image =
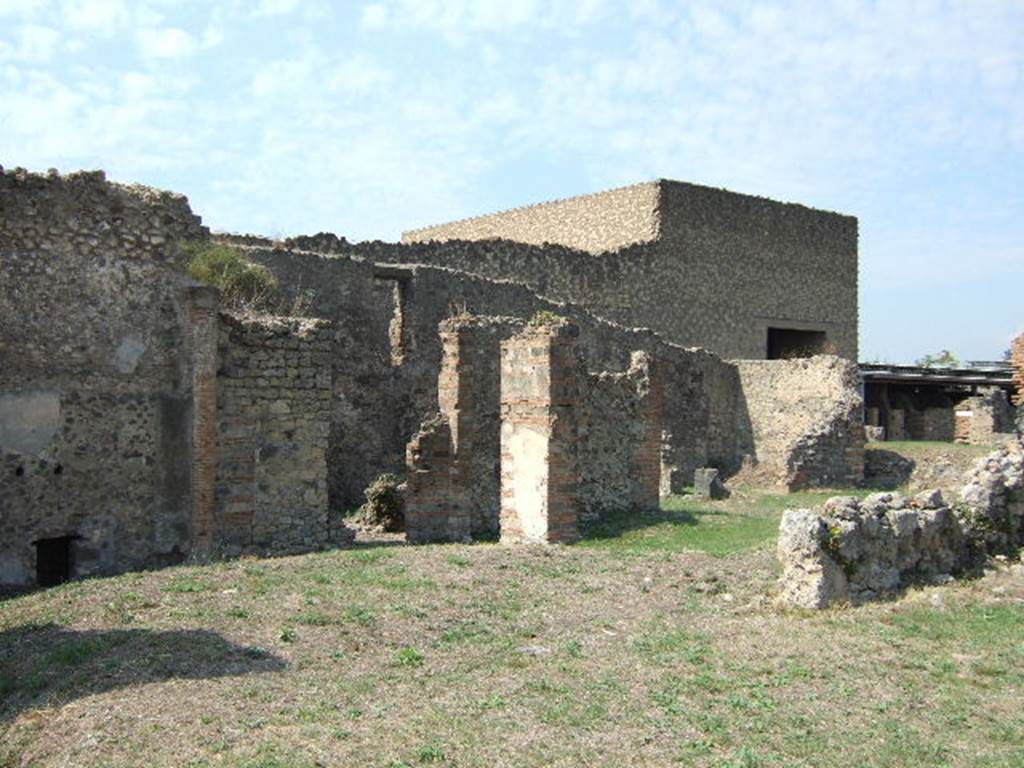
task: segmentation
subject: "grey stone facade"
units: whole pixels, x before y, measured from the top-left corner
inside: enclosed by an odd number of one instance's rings
[[[433,246],[416,250],[418,260],[455,267],[493,277],[525,282],[543,295],[584,306],[600,316],[628,326],[648,326],[679,345],[704,347],[725,358],[766,358],[768,328],[825,332],[825,341],[812,351],[857,359],[857,221],[853,217],[682,182],[663,180],[404,233],[403,243]],[[485,253],[467,252],[457,241],[490,240]],[[512,244],[545,245],[554,245],[517,253]]]

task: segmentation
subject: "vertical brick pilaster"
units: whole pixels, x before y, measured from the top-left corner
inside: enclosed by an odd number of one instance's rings
[[[578,327],[563,321],[531,327],[501,344],[501,541],[508,543],[537,543],[570,542],[578,539],[579,485],[578,454],[578,429],[581,368],[577,346]]]
[[[664,389],[662,371],[652,355],[643,351],[633,352],[630,369],[646,369],[647,390],[643,393],[639,411],[637,416],[642,425],[643,435],[630,459],[630,473],[632,477],[630,505],[638,509],[657,509],[659,505],[662,473],[662,449],[664,425]]]
[[[1013,379],[1016,391],[1012,402],[1019,407],[1024,405],[1024,334],[1015,338],[1011,344],[1011,364],[1014,370]]]
[[[217,404],[217,385],[219,322],[218,315],[219,295],[216,289],[202,286],[188,288],[187,305],[189,328],[189,345],[192,373],[192,434],[191,485],[192,507],[190,536],[192,557],[203,560],[212,554],[215,522],[217,459],[216,453],[218,421]]]

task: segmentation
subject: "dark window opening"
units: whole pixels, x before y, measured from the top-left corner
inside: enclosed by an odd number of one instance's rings
[[[25,474],[24,467],[20,466],[15,469],[15,474],[17,477],[21,477]]]
[[[807,357],[828,353],[827,337],[825,331],[817,331],[775,328],[768,328],[767,335],[767,359],[789,359]]]
[[[37,549],[36,579],[38,585],[42,587],[51,587],[69,581],[71,577],[71,545],[73,537],[69,536],[55,537],[34,542]]]

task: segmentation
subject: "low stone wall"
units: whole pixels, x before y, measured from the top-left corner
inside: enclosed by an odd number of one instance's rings
[[[307,551],[324,547],[329,539],[326,454],[331,405],[330,355],[334,336],[331,324],[322,320],[275,317],[243,318],[221,315],[221,365],[217,380],[217,415],[218,419],[215,552],[233,556],[244,552],[281,553]]]
[[[805,509],[786,510],[780,527],[778,552],[783,568],[781,600],[787,606],[817,609],[840,603],[858,603],[888,596],[911,583],[947,581],[952,575],[970,572],[992,554],[1015,556],[1024,541],[1024,450],[1019,443],[980,459],[964,478],[965,482],[955,503],[947,504],[940,490],[925,491],[909,499],[897,493],[876,493],[860,501],[852,497],[834,497],[817,510]]]
[[[792,490],[808,487],[850,487],[858,484],[863,477],[864,430],[861,421],[862,401],[857,388],[857,368],[853,363],[833,356],[818,356],[804,359],[762,361],[736,361],[745,407],[738,410],[748,421],[737,424],[738,439],[756,462],[755,472],[762,480],[782,485]]]

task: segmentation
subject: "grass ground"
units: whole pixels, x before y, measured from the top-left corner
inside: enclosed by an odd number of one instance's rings
[[[381,545],[271,560],[252,559],[79,582],[0,602],[0,766],[235,766],[242,768],[457,766],[1024,766],[1024,575],[1008,569],[974,582],[912,592],[896,602],[812,615],[778,612],[771,603],[777,572],[772,545],[781,508],[821,501],[818,493],[785,497],[740,492],[724,503],[671,499],[660,513],[638,521],[622,517],[587,530],[588,539],[573,547],[511,548],[493,544],[413,547]]]

